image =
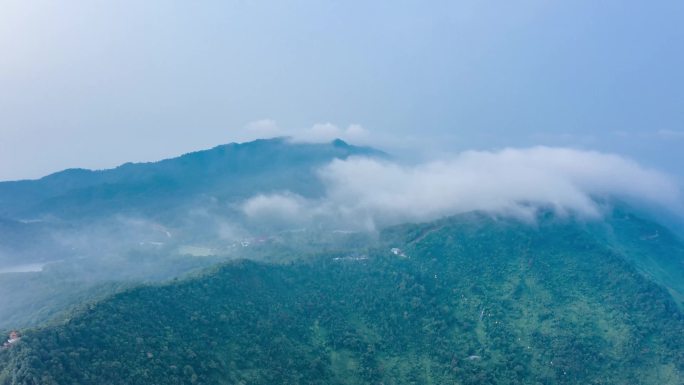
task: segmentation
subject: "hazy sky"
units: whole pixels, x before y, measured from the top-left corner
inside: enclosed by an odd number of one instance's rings
[[[573,1],[256,1],[76,1],[0,0],[0,180],[38,177],[68,167],[104,168],[124,162],[154,160],[245,138],[253,133],[342,132],[396,151],[418,151],[425,154],[473,149],[495,149],[507,146],[556,145],[615,152],[681,176],[684,159],[684,1],[577,0]]]

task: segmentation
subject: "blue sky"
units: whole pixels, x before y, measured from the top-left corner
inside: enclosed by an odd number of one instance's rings
[[[68,167],[104,168],[128,161],[148,161],[238,140],[251,122],[267,120],[284,132],[297,132],[325,122],[341,127],[360,124],[369,134],[370,142],[391,150],[425,155],[463,150],[553,145],[620,153],[673,174],[684,176],[684,26],[684,2],[678,1],[376,1],[116,1],[71,1],[67,2],[6,0],[0,3],[0,180],[38,177]]]

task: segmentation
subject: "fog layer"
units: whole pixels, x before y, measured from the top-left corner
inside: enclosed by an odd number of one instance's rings
[[[326,194],[322,199],[308,200],[289,192],[265,195],[259,194],[247,200],[242,207],[244,213],[251,221],[267,221],[274,223],[332,220],[338,225],[370,229],[385,225],[415,221],[426,221],[475,210],[530,219],[539,207],[550,208],[562,215],[571,214],[593,219],[601,215],[600,202],[614,198],[660,205],[674,209],[681,209],[680,193],[676,184],[665,174],[641,166],[633,161],[616,155],[565,148],[535,147],[523,149],[506,149],[499,151],[467,151],[444,160],[414,165],[403,165],[395,162],[366,158],[351,158],[347,160],[336,160],[319,170],[319,177],[326,185]]]

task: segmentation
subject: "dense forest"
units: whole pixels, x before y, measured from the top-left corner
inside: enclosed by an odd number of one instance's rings
[[[0,384],[504,384],[683,384],[684,380],[684,316],[668,291],[645,276],[625,253],[644,251],[633,246],[618,248],[596,235],[596,230],[571,219],[541,218],[535,226],[473,214],[420,225],[406,225],[385,230],[377,246],[349,251],[322,252],[284,263],[269,263],[244,260],[225,264],[188,279],[129,289],[72,314],[60,325],[23,331],[21,340],[0,352]]]

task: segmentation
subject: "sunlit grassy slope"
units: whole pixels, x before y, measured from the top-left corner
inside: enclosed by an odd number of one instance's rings
[[[426,224],[395,227],[384,232],[379,246],[351,253],[322,253],[288,264],[269,264],[246,261],[230,263],[196,278],[161,286],[142,287],[122,292],[73,316],[66,324],[27,332],[18,344],[0,353],[3,384],[491,384],[680,384],[684,382],[684,317],[669,292],[644,275],[634,261],[654,246],[625,240],[625,222],[608,229],[618,234],[609,240],[592,224],[541,216],[536,226],[471,214]]]

